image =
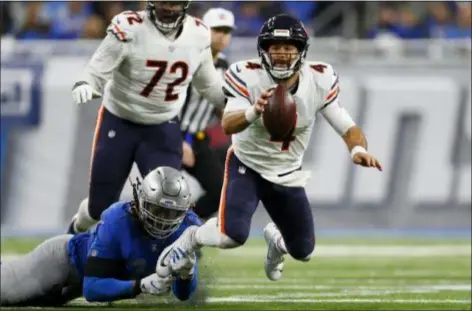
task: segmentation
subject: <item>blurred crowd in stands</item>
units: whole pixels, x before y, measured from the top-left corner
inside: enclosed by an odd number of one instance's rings
[[[375,4],[371,2],[297,1],[228,2],[224,1],[192,1],[189,13],[200,17],[210,7],[220,6],[231,9],[236,17],[237,29],[234,36],[256,36],[264,20],[273,15],[283,12],[292,14],[302,20],[310,34],[317,37],[330,36],[343,36],[343,30],[347,27],[340,27],[349,17],[357,19],[355,37],[364,38],[374,38],[385,35],[403,39],[442,38],[471,38],[471,2],[379,2]],[[107,26],[113,16],[125,10],[143,10],[146,6],[146,1],[129,2],[125,1],[65,1],[61,2],[1,2],[1,34],[21,39],[70,39],[85,38],[94,39],[103,37]],[[372,5],[375,8],[372,15]]]

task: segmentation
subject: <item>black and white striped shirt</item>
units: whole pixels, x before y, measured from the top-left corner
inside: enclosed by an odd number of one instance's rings
[[[195,134],[200,131],[204,131],[208,126],[215,115],[215,107],[211,104],[193,88],[191,83],[187,91],[187,97],[183,107],[180,113],[181,131],[187,134]],[[223,78],[224,72],[229,68],[229,64],[224,55],[221,52],[217,57],[215,64],[216,68]]]

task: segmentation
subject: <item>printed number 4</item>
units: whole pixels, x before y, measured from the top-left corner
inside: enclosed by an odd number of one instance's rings
[[[272,136],[270,139],[271,143],[272,142],[282,143],[281,150],[282,151],[288,151],[290,146],[291,142],[295,140],[296,137],[292,134],[294,134],[294,129],[292,129],[286,137],[287,138],[285,138],[281,140],[275,139]]]
[[[174,101],[179,98],[179,94],[174,94],[174,88],[186,80],[189,70],[188,66],[185,62],[181,61],[177,61],[170,66],[169,73],[173,74],[178,71],[180,72],[180,76],[172,82],[167,85],[166,92],[165,101]],[[159,82],[165,73],[168,66],[168,61],[152,60],[146,60],[146,67],[157,68],[155,73],[151,80],[141,92],[140,95],[148,97],[155,87]]]

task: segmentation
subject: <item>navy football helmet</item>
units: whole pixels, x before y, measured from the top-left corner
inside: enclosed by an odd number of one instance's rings
[[[301,67],[305,59],[309,45],[308,41],[309,39],[306,31],[303,25],[298,19],[286,14],[281,14],[273,17],[266,21],[262,27],[258,39],[258,51],[262,64],[274,79],[279,80],[284,80],[289,78],[295,74]],[[286,63],[282,65],[280,63],[274,62],[273,58],[269,52],[269,47],[274,44],[279,44],[281,43],[285,43],[293,45],[298,49],[298,53],[289,56]]]
[[[156,26],[162,33],[166,34],[171,32],[177,29],[182,25],[185,20],[186,16],[186,12],[189,6],[190,1],[153,1],[149,0],[148,3],[147,10],[151,19]]]

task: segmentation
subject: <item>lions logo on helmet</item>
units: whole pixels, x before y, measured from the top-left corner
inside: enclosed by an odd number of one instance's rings
[[[138,217],[147,233],[156,238],[163,239],[168,237],[178,229],[191,205],[190,196],[190,189],[186,180],[178,170],[170,167],[159,167],[147,174],[140,184],[134,185],[136,198],[138,202],[137,212]]]
[[[186,16],[186,12],[189,6],[190,1],[153,1],[149,0],[148,3],[147,10],[150,18],[156,26],[162,33],[167,34],[172,32],[177,29],[182,25],[185,20]]]
[[[281,14],[271,18],[265,22],[260,31],[258,38],[258,51],[262,64],[272,77],[277,80],[286,80],[293,76],[301,67],[306,57],[307,51],[309,46],[307,33],[302,23],[291,15]],[[273,56],[269,52],[270,46],[280,43],[291,44],[297,48],[298,52],[296,55],[289,55],[286,61],[282,64],[274,62]]]

